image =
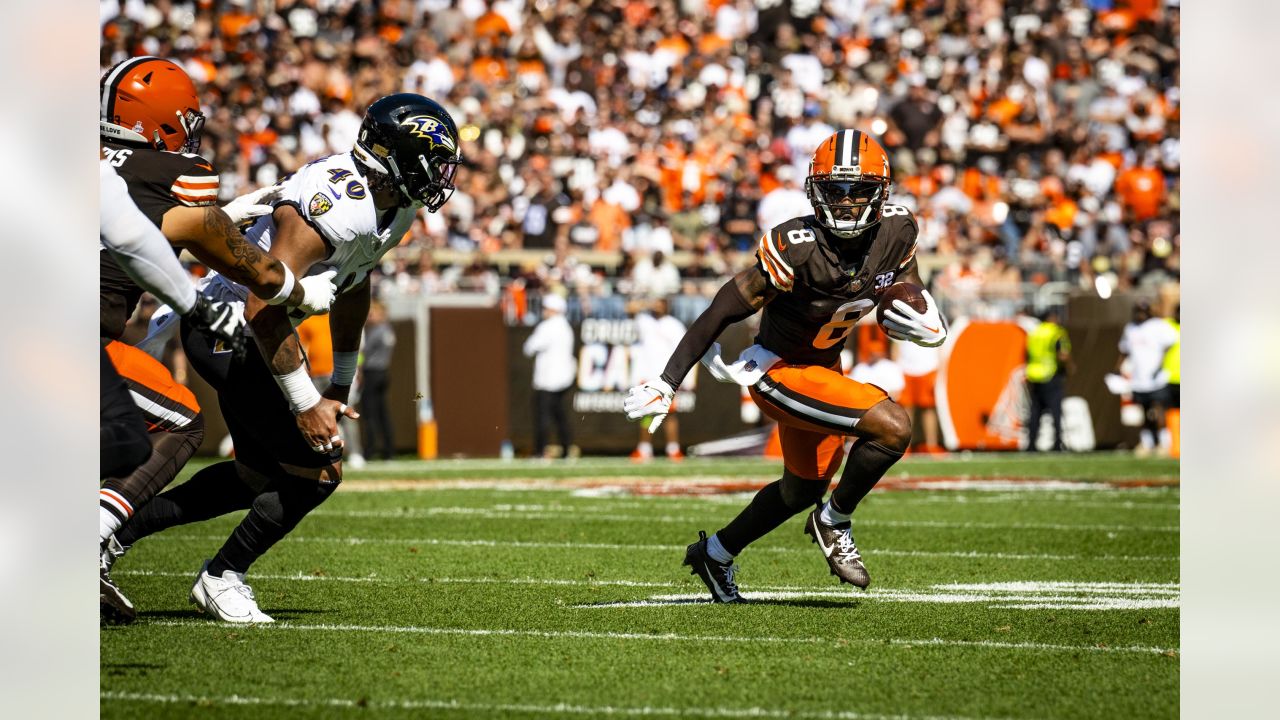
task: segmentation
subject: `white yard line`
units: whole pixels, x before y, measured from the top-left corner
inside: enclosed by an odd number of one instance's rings
[[[646,514],[620,514],[572,508],[515,509],[449,506],[396,510],[314,510],[310,516],[407,520],[450,515],[487,517],[497,519],[533,519],[554,520],[572,518],[617,522],[669,523],[696,523],[704,521],[705,517]],[[1092,524],[958,522],[919,520],[868,520],[858,519],[858,527],[914,527],[944,529],[986,529],[1171,533],[1180,531],[1178,526],[1147,526]]]
[[[750,601],[790,601],[819,599],[868,600],[936,604],[983,604],[996,609],[1018,609],[1029,610],[1062,609],[1098,611],[1109,610],[1137,610],[1178,609],[1180,605],[1177,597],[1122,597],[1030,594],[1020,595],[1005,594],[883,591],[870,591],[863,595],[856,595],[847,590],[781,592],[744,589],[744,594]],[[707,593],[655,595],[642,600],[576,604],[569,607],[588,610],[647,607],[667,607],[707,602]]]
[[[292,574],[254,574],[250,580],[318,582],[410,584],[520,585],[543,586],[594,587],[673,588],[687,587],[690,583],[619,580],[558,578],[428,577],[409,578],[377,575],[347,576]],[[1038,593],[1048,592],[1065,593],[1077,592],[1101,596],[1125,596],[1134,594],[1177,598],[1181,587],[1176,583],[1130,583],[1063,581],[1020,581],[1014,582],[975,584],[943,584],[933,586],[932,590],[957,592]],[[847,589],[835,590],[819,587],[785,586],[752,586],[755,592],[805,594],[816,597],[909,597],[929,592],[929,589],[893,588],[880,588],[857,594]],[[140,570],[115,570],[114,576],[167,577],[190,578],[194,574],[189,571]]]
[[[673,588],[685,587],[678,583],[623,580],[559,579],[535,578],[513,578],[507,579],[487,577],[465,578],[446,577],[402,578],[391,576],[343,576],[292,574],[265,574],[253,573],[247,580],[359,583],[415,584],[514,585],[597,587]],[[193,578],[195,573],[188,571],[124,570],[112,572],[112,576],[141,576]],[[801,588],[776,588],[782,590],[797,590]]]
[[[99,698],[110,701],[161,704],[184,704],[246,706],[306,707],[434,711],[454,711],[472,714],[519,713],[538,715],[643,716],[725,718],[771,718],[805,720],[967,720],[956,716],[911,716],[896,714],[891,716],[840,711],[810,712],[755,707],[739,708],[718,707],[592,706],[562,703],[553,705],[484,703],[434,699],[356,700],[345,698],[278,698],[234,695],[213,696],[102,691]]]
[[[1064,645],[1037,643],[957,640],[938,638],[911,639],[889,638],[793,637],[692,635],[676,633],[632,633],[593,631],[431,627],[340,624],[307,624],[284,622],[262,625],[236,625],[224,623],[211,623],[206,620],[143,620],[138,625],[170,627],[211,628],[239,627],[247,631],[287,632],[379,633],[478,637],[527,637],[547,639],[598,640],[634,640],[639,641],[742,644],[818,645],[829,646],[835,644],[912,648],[928,646],[1057,652],[1082,652],[1161,654],[1178,651],[1177,649],[1145,646]]]
[[[362,479],[354,478],[339,487],[344,492],[471,490],[526,492],[569,492],[578,497],[620,496],[631,497],[653,493],[658,497],[701,497],[731,493],[753,492],[776,477],[776,467],[760,474],[739,473],[726,475],[724,467],[717,467],[715,474],[675,476],[643,475],[610,475],[608,467],[592,468],[600,473],[561,478],[521,476],[515,468],[498,469],[493,476],[443,479],[432,479],[430,470],[417,472],[418,478]],[[1104,480],[1067,480],[1054,478],[974,477],[962,474],[929,475],[923,473],[915,476],[891,476],[882,482],[878,492],[899,491],[910,492],[929,491],[1019,494],[1063,494],[1130,493],[1137,494],[1178,492],[1176,483],[1151,487],[1122,485],[1130,479],[1116,478],[1113,485]]]
[[[418,546],[491,547],[497,548],[602,550],[675,552],[683,549],[683,545],[521,541],[501,539],[389,538],[288,536],[285,542],[300,543],[331,543],[351,545],[383,544]],[[879,549],[867,548],[867,556],[942,557],[977,559],[1130,562],[1173,562],[1179,559],[1178,555],[1126,556],[1110,555],[1095,556],[967,551],[934,551]],[[192,535],[161,533],[148,539],[154,541],[183,542],[222,542],[226,536],[212,535]],[[765,547],[752,550],[756,553],[813,554],[812,550],[805,548]]]

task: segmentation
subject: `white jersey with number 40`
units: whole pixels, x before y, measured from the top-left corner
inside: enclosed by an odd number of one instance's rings
[[[339,294],[361,283],[385,253],[399,244],[411,225],[420,206],[416,204],[387,211],[380,216],[368,187],[368,182],[350,153],[340,153],[309,163],[283,182],[283,196],[275,205],[287,204],[293,206],[307,223],[319,234],[332,251],[327,257],[310,268],[308,276],[336,269],[335,281]],[[240,300],[247,298],[247,288],[225,277],[213,273],[203,282],[204,292],[225,299],[230,293]],[[276,227],[273,217],[265,214],[245,234],[247,240],[267,251],[271,249]],[[296,307],[289,314],[296,324],[306,316]]]

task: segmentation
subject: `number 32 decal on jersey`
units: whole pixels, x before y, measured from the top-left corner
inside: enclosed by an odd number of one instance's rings
[[[845,340],[860,317],[867,311],[875,306],[875,301],[865,298],[843,304],[837,308],[829,322],[822,326],[813,342],[813,347],[820,349],[828,349]]]

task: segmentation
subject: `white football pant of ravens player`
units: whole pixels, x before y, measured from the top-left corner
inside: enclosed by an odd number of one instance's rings
[[[214,274],[202,281],[201,292],[210,298],[243,303],[253,339],[242,359],[235,358],[211,335],[182,322],[181,337],[192,366],[214,387],[235,446],[235,459],[204,468],[186,483],[157,496],[116,535],[122,549],[159,530],[248,508],[249,512],[213,558],[198,571],[190,598],[201,610],[222,621],[246,623],[274,621],[259,606],[244,577],[252,564],[334,491],[341,479],[343,446],[336,429],[339,416],[358,417],[347,404],[362,331],[371,304],[369,272],[391,248],[397,247],[421,208],[436,212],[452,193],[460,156],[456,124],[442,106],[423,96],[405,93],[383,97],[368,108],[354,150],[313,161],[285,180],[273,213],[258,220],[245,236],[285,263],[300,277],[332,271],[339,291],[329,313],[335,367],[329,387],[321,393],[311,382],[294,327],[306,314],[265,304],[226,277]]]

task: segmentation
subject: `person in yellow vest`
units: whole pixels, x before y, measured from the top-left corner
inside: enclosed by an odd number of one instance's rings
[[[1029,433],[1028,451],[1036,450],[1042,416],[1046,411],[1051,415],[1054,431],[1053,451],[1064,451],[1062,436],[1062,407],[1066,374],[1072,370],[1070,341],[1066,331],[1059,323],[1060,313],[1059,308],[1051,307],[1042,314],[1040,324],[1028,334],[1027,343],[1026,381],[1030,397],[1030,406],[1026,423]]]
[[[1166,352],[1161,369],[1167,377],[1167,400],[1168,404],[1165,417],[1165,426],[1169,434],[1169,454],[1173,457],[1180,457],[1180,304],[1175,307],[1173,316],[1166,320],[1176,333],[1175,343]]]
[[[1165,319],[1177,334],[1177,339],[1171,347],[1167,350],[1163,361],[1162,368],[1167,377],[1169,392],[1167,398],[1169,409],[1180,409],[1180,304],[1175,307],[1173,317]]]

